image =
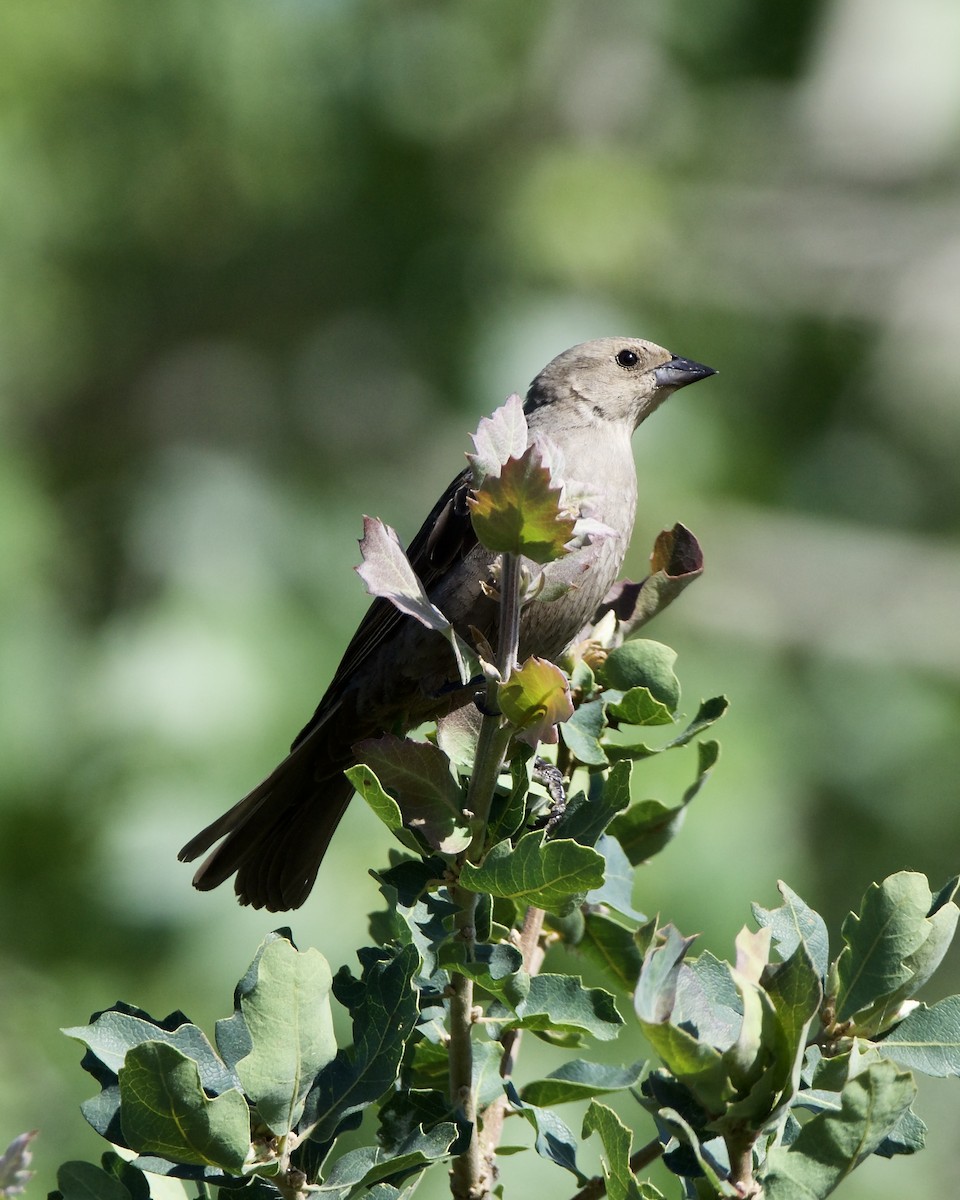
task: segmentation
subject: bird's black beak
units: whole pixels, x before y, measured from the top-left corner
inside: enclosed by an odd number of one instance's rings
[[[668,362],[656,368],[654,373],[658,387],[676,389],[717,373],[715,369],[692,360],[680,357],[674,357]]]

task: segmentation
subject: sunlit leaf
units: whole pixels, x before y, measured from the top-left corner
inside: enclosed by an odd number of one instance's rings
[[[550,472],[543,464],[539,447],[531,444],[521,455],[508,459],[497,477],[488,476],[468,502],[474,528],[481,543],[492,552],[522,555],[542,564],[563,556],[574,533],[576,518],[563,507],[562,488],[555,485]]]

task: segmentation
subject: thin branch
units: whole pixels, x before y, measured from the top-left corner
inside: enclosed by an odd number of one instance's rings
[[[456,971],[451,974],[449,1062],[450,1103],[461,1110],[471,1133],[467,1149],[452,1162],[451,1191],[456,1200],[480,1200],[491,1193],[492,1176],[486,1168],[489,1160],[481,1151],[475,1096],[472,1084],[473,981]],[[486,710],[481,725],[474,765],[465,803],[475,824],[471,844],[459,861],[475,861],[483,851],[490,808],[513,730],[499,717],[498,682],[490,678],[486,691]],[[505,680],[516,666],[519,636],[520,596],[520,559],[505,553],[501,558],[499,635],[496,665],[500,678]],[[455,885],[450,891],[456,905],[455,936],[463,945],[468,961],[475,956],[476,938],[475,919],[477,895]]]

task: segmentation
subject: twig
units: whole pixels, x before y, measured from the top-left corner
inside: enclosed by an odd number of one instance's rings
[[[453,1160],[451,1171],[451,1190],[456,1200],[480,1200],[489,1194],[492,1176],[485,1171],[486,1158],[481,1151],[475,1097],[472,1084],[473,981],[454,971],[451,976],[449,1066],[450,1104],[460,1108],[471,1133],[467,1149]],[[512,732],[499,716],[498,681],[489,679],[474,765],[465,804],[473,815],[474,831],[470,845],[459,861],[475,861],[483,851],[490,809]],[[501,680],[507,678],[516,665],[519,639],[520,593],[520,558],[505,553],[501,558],[499,635],[496,666]],[[455,885],[450,892],[457,907],[456,936],[463,946],[468,960],[474,958],[476,942],[475,918],[477,895]]]
[[[506,1095],[501,1095],[484,1110],[483,1119],[482,1153],[487,1176],[493,1181],[496,1177],[495,1155],[500,1142],[509,1104]],[[537,974],[543,962],[546,951],[540,940],[545,913],[540,908],[528,907],[519,939],[523,969],[531,975]],[[521,1040],[522,1030],[512,1029],[505,1032],[500,1040],[503,1051],[500,1068],[500,1076],[506,1080],[512,1076]]]

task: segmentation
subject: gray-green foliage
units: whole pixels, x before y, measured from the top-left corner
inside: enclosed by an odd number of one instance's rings
[[[911,1108],[917,1091],[910,1069],[941,1075],[960,1073],[960,996],[927,1007],[915,999],[947,952],[958,918],[955,878],[934,895],[922,875],[902,871],[871,887],[833,946],[820,915],[785,884],[779,909],[754,908],[758,931],[740,931],[731,963],[691,951],[696,940],[633,909],[634,871],[671,842],[718,758],[718,744],[701,736],[725,713],[725,699],[706,700],[684,724],[673,652],[656,641],[623,641],[699,574],[699,553],[690,534],[680,526],[657,540],[652,595],[636,584],[620,588],[558,670],[486,670],[493,685],[512,689],[510,705],[484,717],[520,738],[538,721],[549,743],[556,695],[569,693],[576,715],[561,727],[555,766],[531,763],[529,747],[517,739],[494,788],[488,821],[465,809],[475,731],[468,722],[440,729],[436,743],[387,736],[363,743],[350,778],[403,847],[377,874],[386,908],[370,916],[371,945],[358,949],[360,973],[332,972],[318,950],[299,951],[286,930],[270,935],[235,990],[233,1014],[219,1022],[212,1042],[180,1012],[161,1021],[122,1003],[65,1032],[85,1044],[84,1067],[101,1087],[83,1111],[99,1134],[136,1155],[130,1164],[109,1153],[100,1164],[66,1163],[57,1179],[63,1200],[145,1200],[149,1173],[290,1198],[315,1185],[337,1200],[366,1191],[382,1200],[406,1196],[426,1169],[439,1162],[470,1163],[471,1145],[491,1172],[505,1115],[530,1126],[535,1151],[585,1185],[578,1137],[556,1108],[589,1099],[580,1138],[597,1137],[602,1148],[603,1187],[614,1200],[649,1200],[661,1194],[642,1174],[646,1163],[661,1157],[686,1197],[764,1196],[825,1198],[868,1156],[910,1155],[922,1147],[926,1128]],[[485,493],[477,528],[531,561],[517,588],[532,586],[538,562],[560,552],[572,526],[546,464],[533,452]],[[632,777],[653,754],[678,752],[696,743],[695,779],[677,804],[648,799],[631,805]],[[627,1020],[639,1021],[655,1060],[617,1069],[579,1056],[594,1043],[615,1040]],[[543,1078],[521,1079],[513,1060],[521,1031],[578,1054]],[[575,974],[541,970],[542,935],[601,968],[608,987],[589,987]],[[396,564],[398,546],[382,538],[369,541],[370,578],[391,578],[409,610],[418,588]],[[478,455],[511,454],[518,443],[515,405],[478,440]],[[371,1108],[376,1115],[375,1143],[343,1149],[342,1140]],[[336,1046],[331,1002],[345,1007],[354,1027],[350,1045]],[[629,1124],[599,1098],[618,1094],[633,1109]],[[453,1019],[457,991],[470,997],[464,1023]]]

